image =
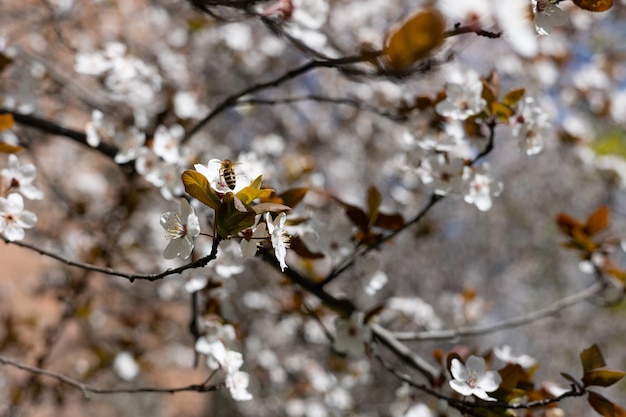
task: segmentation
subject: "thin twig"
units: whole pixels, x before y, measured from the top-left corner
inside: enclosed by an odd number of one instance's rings
[[[449,340],[461,337],[473,337],[510,329],[528,324],[546,317],[550,316],[590,298],[598,294],[604,290],[606,286],[603,282],[598,282],[582,291],[559,300],[546,307],[533,311],[529,313],[496,323],[464,328],[418,332],[392,332],[397,339],[402,341]]]
[[[221,384],[212,385],[208,385],[208,379],[201,384],[194,384],[186,386],[173,388],[151,387],[123,388],[117,388],[113,389],[103,388],[84,383],[80,381],[59,373],[27,365],[0,355],[0,364],[11,366],[15,368],[35,374],[49,377],[61,382],[79,389],[85,393],[104,394],[137,393],[169,393],[171,394],[179,392],[188,391],[203,393],[217,390]]]
[[[317,68],[332,68],[361,62],[365,59],[360,56],[352,56],[348,57],[325,60],[312,60],[297,68],[290,70],[283,74],[269,81],[252,85],[241,90],[227,97],[193,127],[187,132],[181,143],[183,143],[188,140],[215,117],[227,109],[236,105],[239,99],[244,96],[253,93],[278,86],[284,83],[310,71]]]
[[[141,280],[154,281],[162,279],[170,275],[179,274],[188,269],[199,268],[203,267],[216,258],[220,239],[214,239],[211,253],[208,255],[195,261],[177,268],[167,270],[159,273],[149,274],[137,274],[118,271],[111,268],[103,267],[91,264],[74,261],[57,254],[38,247],[34,245],[18,241],[10,241],[3,236],[0,237],[6,244],[11,244],[32,250],[43,255],[59,261],[67,265],[105,274],[107,275],[116,276],[128,279],[131,283],[137,280]]]
[[[91,147],[87,142],[87,137],[85,133],[80,131],[75,130],[59,125],[47,120],[34,116],[17,112],[0,107],[0,114],[8,113],[12,115],[16,123],[26,126],[31,127],[50,134],[66,137],[100,152],[110,158],[113,159],[119,150],[115,146],[102,142],[96,147]]]

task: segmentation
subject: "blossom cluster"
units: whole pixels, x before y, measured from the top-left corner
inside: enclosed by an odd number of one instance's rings
[[[24,201],[23,197],[33,200],[39,200],[43,198],[43,194],[33,183],[36,176],[36,167],[32,164],[21,164],[17,156],[11,153],[8,157],[8,168],[5,168],[0,171],[0,232],[7,240],[12,241],[22,240],[25,235],[24,229],[29,229],[33,227],[37,221],[37,215],[30,211],[24,209]]]
[[[211,320],[203,323],[204,335],[197,340],[195,346],[195,350],[199,353],[206,355],[207,366],[211,369],[224,371],[225,379],[225,385],[229,391],[233,399],[240,401],[244,401],[252,399],[252,395],[247,390],[249,383],[249,374],[240,370],[244,363],[242,354],[227,347],[236,340],[235,330],[231,325],[223,324],[216,320]]]

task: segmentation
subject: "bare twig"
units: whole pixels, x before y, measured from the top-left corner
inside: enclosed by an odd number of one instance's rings
[[[80,268],[91,271],[98,272],[108,275],[117,276],[128,279],[131,283],[137,280],[141,280],[154,281],[162,279],[170,275],[179,274],[188,269],[199,268],[206,266],[211,261],[216,258],[220,239],[214,239],[211,253],[208,255],[195,261],[177,268],[167,270],[159,273],[149,274],[142,274],[128,273],[115,270],[111,268],[102,267],[91,264],[73,261],[62,256],[40,248],[34,245],[18,241],[10,241],[3,236],[0,237],[6,244],[12,244],[32,250],[43,255],[59,261],[67,265]]]
[[[288,71],[272,80],[247,87],[227,97],[186,133],[182,143],[188,140],[215,117],[227,109],[236,105],[241,97],[245,96],[252,93],[279,86],[284,83],[310,71],[317,68],[335,68],[357,63],[364,61],[364,57],[359,56],[348,57],[325,60],[312,60],[297,68]]]
[[[559,300],[546,307],[506,320],[497,323],[456,329],[427,331],[423,332],[393,332],[394,336],[399,340],[405,341],[446,340],[455,339],[461,337],[469,337],[478,336],[525,325],[557,313],[581,302],[587,300],[603,291],[606,287],[604,283],[599,282],[582,291]]]
[[[34,116],[16,112],[0,107],[0,114],[9,113],[13,116],[15,122],[21,125],[31,127],[50,134],[67,137],[79,143],[90,147],[87,142],[87,137],[85,133],[77,130],[70,129],[47,120]],[[110,158],[113,159],[117,153],[118,149],[114,146],[106,143],[100,143],[97,147],[93,148]]]
[[[50,371],[36,367],[30,366],[6,357],[0,355],[0,364],[10,366],[33,374],[45,376],[52,378],[65,384],[79,389],[85,393],[104,394],[137,393],[167,393],[171,394],[179,392],[189,391],[203,393],[217,390],[221,384],[212,385],[208,385],[210,377],[201,384],[194,384],[186,386],[170,388],[154,387],[120,388],[113,389],[103,388],[87,384],[59,373]]]

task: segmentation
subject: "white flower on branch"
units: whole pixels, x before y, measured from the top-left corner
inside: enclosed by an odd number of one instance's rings
[[[483,86],[479,79],[466,84],[449,83],[446,89],[446,99],[436,104],[436,112],[441,115],[456,120],[464,120],[473,115],[480,113],[486,107],[486,102],[482,97]]]
[[[502,361],[508,363],[514,364],[518,364],[522,367],[527,369],[532,367],[537,364],[536,360],[530,356],[525,354],[519,355],[513,355],[511,346],[506,345],[499,347],[494,347],[493,351],[496,357]]]
[[[502,190],[502,183],[493,180],[490,176],[488,170],[488,166],[486,163],[477,167],[465,167],[463,175],[465,187],[465,192],[464,199],[468,204],[472,204],[482,211],[488,211],[492,206],[492,197],[498,197]]]
[[[20,194],[12,193],[5,198],[0,197],[0,232],[10,241],[15,241],[22,240],[25,234],[24,229],[32,228],[37,221],[37,217],[35,213],[24,210],[24,203],[23,198]]]
[[[538,105],[532,97],[526,97],[520,104],[516,119],[516,123],[513,127],[513,135],[520,140],[519,147],[528,155],[535,155],[542,151],[544,144],[544,140],[552,133],[552,126],[549,119],[549,115]]]
[[[32,164],[20,164],[18,157],[14,154],[10,154],[8,168],[3,169],[0,171],[0,175],[2,178],[6,189],[18,192],[28,199],[35,200],[39,200],[43,198],[43,193],[32,184],[36,176],[36,167]]]
[[[289,237],[285,228],[286,215],[283,211],[272,222],[271,214],[266,212],[265,217],[268,233],[270,234],[273,248],[275,252],[275,256],[280,263],[281,271],[284,271],[287,267],[285,262],[286,250],[289,246]]]
[[[333,347],[337,352],[350,354],[356,356],[360,356],[364,355],[366,343],[368,343],[371,337],[371,331],[370,327],[363,323],[363,313],[354,312],[349,319],[338,318],[335,324],[336,332]]]
[[[167,231],[167,236],[170,240],[163,253],[164,259],[172,259],[178,256],[183,259],[187,259],[190,255],[194,246],[193,238],[200,234],[200,229],[199,220],[194,210],[186,199],[181,199],[181,214],[173,212],[167,212],[162,215],[160,221],[161,225]]]
[[[554,0],[532,0],[533,11],[536,31],[540,35],[549,35],[555,26],[563,25],[567,20],[566,14],[558,6]]]
[[[497,390],[502,379],[498,372],[494,371],[486,371],[485,359],[472,355],[467,360],[465,365],[458,359],[452,359],[450,370],[454,379],[448,382],[453,390],[465,396],[474,395],[479,398],[486,401],[498,401],[494,398],[486,394]]]

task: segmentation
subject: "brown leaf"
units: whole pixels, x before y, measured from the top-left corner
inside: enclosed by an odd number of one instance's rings
[[[613,6],[613,0],[573,0],[574,4],[583,9],[594,12],[603,12],[609,9]]]
[[[402,72],[406,70],[417,61],[426,57],[444,41],[445,21],[443,15],[434,8],[428,8],[417,13],[412,16],[391,33],[387,35],[383,51],[383,55],[387,60],[389,67],[395,71]]]
[[[607,206],[603,206],[590,215],[587,221],[586,230],[589,235],[593,235],[598,232],[607,228],[609,224],[609,212]]]

